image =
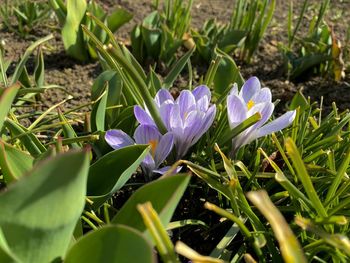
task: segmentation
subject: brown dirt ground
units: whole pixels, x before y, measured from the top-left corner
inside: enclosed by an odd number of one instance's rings
[[[339,108],[343,110],[349,107],[350,96],[348,91],[350,80],[349,73],[343,82],[337,83],[329,79],[311,76],[300,82],[288,82],[283,74],[282,59],[277,47],[278,42],[286,42],[286,25],[288,5],[283,1],[277,1],[276,9],[273,20],[256,54],[253,62],[249,65],[243,64],[238,60],[243,76],[247,78],[253,75],[258,76],[264,85],[271,88],[275,99],[280,98],[283,105],[291,99],[295,91],[302,88],[305,94],[315,100],[319,100],[320,96],[324,96],[324,106],[329,107],[333,101],[337,102]],[[26,48],[33,40],[46,35],[54,29],[55,39],[50,42],[52,48],[46,52],[45,60],[46,72],[46,83],[61,85],[74,95],[74,99],[70,100],[65,106],[71,108],[89,101],[91,84],[102,70],[97,62],[84,64],[78,63],[65,55],[62,43],[56,26],[52,20],[47,25],[38,27],[28,39],[23,39],[15,34],[0,30],[0,39],[5,41],[6,58],[17,61]],[[205,20],[214,17],[221,23],[229,20],[234,1],[218,0],[194,0],[192,12],[192,26],[199,29]],[[135,24],[140,22],[152,9],[150,0],[142,0],[138,1],[130,0],[105,0],[100,2],[107,10],[111,10],[117,5],[122,6],[134,14],[133,20],[121,28],[116,35],[119,40],[128,42],[128,35]],[[344,42],[346,30],[350,20],[349,12],[350,4],[348,0],[331,1],[331,7],[326,20],[332,25],[336,34],[340,40]],[[61,90],[51,90],[43,95],[44,99],[42,103],[46,107],[60,101],[67,96]],[[317,1],[313,0],[301,30],[305,30],[310,14],[315,13]],[[294,10],[300,10],[303,1],[294,1]]]

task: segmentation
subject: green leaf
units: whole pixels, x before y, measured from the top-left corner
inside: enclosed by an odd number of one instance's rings
[[[91,125],[92,131],[104,131],[105,129],[105,122],[106,110],[108,94],[108,82],[105,83],[105,88],[104,90],[105,94],[103,94],[99,101],[94,104],[91,114]]]
[[[172,175],[174,176],[165,177],[157,180],[145,185],[136,191],[128,200],[117,214],[112,220],[112,224],[123,224],[139,230],[142,232],[146,231],[146,228],[141,217],[136,208],[138,204],[147,202],[147,201],[151,202],[154,208],[159,215],[160,218],[163,225],[168,225],[175,209],[183,194],[191,177],[187,175]]]
[[[65,138],[76,138],[78,137],[75,131],[64,115],[58,107],[58,114],[59,118],[62,123],[62,127],[63,133]],[[81,143],[77,142],[75,142],[70,144],[69,145],[70,149],[79,149],[82,147]]]
[[[168,89],[172,86],[174,82],[181,72],[187,63],[194,51],[196,49],[194,48],[190,50],[177,61],[171,69],[167,76],[166,77],[163,83],[163,87],[167,89]]]
[[[1,130],[5,119],[11,107],[13,101],[20,87],[20,84],[18,83],[15,84],[3,90],[2,91],[0,94],[0,130]]]
[[[110,30],[113,32],[117,31],[120,27],[132,19],[133,15],[133,14],[127,11],[127,10],[120,7],[117,7],[107,19],[107,24]]]
[[[85,44],[82,30],[80,26],[85,15],[86,9],[87,7],[86,0],[67,0],[67,14],[65,23],[62,29],[62,38],[64,45],[66,51],[68,55],[81,61],[85,61],[88,59],[88,55]]]
[[[161,40],[162,32],[157,25],[158,25],[159,21],[159,15],[157,11],[154,11],[145,18],[140,28],[144,44],[145,44],[147,51],[148,56],[150,56],[156,60],[161,52]]]
[[[66,18],[67,12],[66,6],[64,4],[63,0],[49,0],[48,3],[51,7],[55,13],[58,19],[60,26],[63,26],[64,23]]]
[[[225,132],[221,137],[219,141],[219,145],[223,145],[229,141],[236,136],[237,136],[242,132],[250,127],[256,123],[261,119],[261,114],[258,112],[257,112],[251,116],[238,125],[233,129],[231,129],[228,127]]]
[[[232,83],[237,83],[238,87],[240,87],[243,85],[244,81],[243,77],[242,77],[238,68],[234,61],[230,56],[223,52],[218,49],[215,49],[217,53],[222,56],[222,59],[216,72],[214,79],[214,89],[218,94],[222,94],[227,88],[228,86],[234,84]]]
[[[87,188],[87,194],[90,200],[94,202],[92,207],[98,208],[124,185],[136,170],[149,151],[148,145],[133,145],[116,150],[115,150],[105,155],[98,160],[90,167]]]
[[[24,66],[20,76],[19,76],[18,80],[21,84],[21,86],[27,88],[31,88],[31,82],[26,66]]]
[[[155,96],[156,92],[162,88],[162,84],[161,81],[157,75],[157,74],[151,67],[149,75],[150,88],[150,92],[151,92],[153,96],[154,94]]]
[[[152,29],[142,26],[141,29],[143,40],[146,47],[147,53],[147,55],[154,59],[157,59],[159,55],[161,48],[161,43],[160,41],[162,33],[161,30],[157,29]]]
[[[22,74],[23,71],[26,63],[33,51],[39,46],[45,42],[53,38],[53,35],[51,34],[47,36],[36,41],[27,48],[25,52],[17,66],[13,75],[11,79],[11,83],[9,84],[13,84],[17,82]]]
[[[91,92],[91,98],[93,101],[98,99],[98,98],[103,92],[106,83],[108,82],[108,87],[109,87],[108,91],[106,107],[112,107],[120,104],[122,92],[123,83],[118,73],[114,71],[108,70],[100,74],[95,81],[92,87]],[[115,120],[119,112],[119,109],[115,109],[107,110],[106,114],[108,118],[107,125],[108,127]]]
[[[79,240],[69,251],[64,262],[69,263],[83,262],[96,263],[104,262],[115,263],[143,262],[148,263],[156,262],[156,261],[153,251],[153,247],[145,237],[139,232],[126,226],[119,225],[117,226],[107,226],[99,229],[88,234]]]
[[[0,227],[3,231],[4,236],[10,248],[17,257],[25,262],[49,262],[60,257],[64,256],[68,247],[76,224],[84,208],[86,189],[86,181],[88,173],[89,160],[87,151],[81,152],[71,152],[56,156],[55,158],[43,162],[32,170],[29,175],[24,177],[0,194]]]
[[[297,238],[281,213],[278,209],[273,203],[265,190],[260,190],[258,191],[252,191],[247,193],[248,198],[259,210],[268,221],[269,222],[277,240],[279,243],[281,254],[285,262],[307,262],[307,261],[300,244]]]
[[[144,47],[142,37],[141,29],[141,25],[136,25],[133,29],[130,34],[132,50],[132,52],[136,59],[141,62],[144,60]]]
[[[40,88],[44,86],[45,71],[44,58],[42,48],[39,47],[39,48],[36,61],[34,73],[35,82],[37,87]]]
[[[9,248],[4,236],[3,235],[1,228],[0,229],[0,262],[12,263],[16,263],[20,262],[18,259]]]
[[[34,158],[28,154],[8,144],[3,142],[0,139],[0,165],[1,169],[4,179],[7,184],[20,178],[33,167]]]
[[[292,100],[289,108],[291,109],[289,110],[294,110],[300,107],[300,111],[302,112],[308,108],[309,106],[309,104],[307,100],[303,94],[302,94],[301,90],[298,90],[298,91],[294,96]]]
[[[137,71],[139,76],[145,81],[147,77],[142,67],[138,61],[124,44],[123,46],[122,44],[121,49],[123,54],[126,58],[132,65],[136,71]]]
[[[24,145],[30,154],[34,157],[36,157],[46,151],[46,149],[35,135],[31,132],[30,132],[24,127],[10,119],[7,119],[4,124],[5,124],[6,128],[14,135],[12,136],[18,136],[23,145]]]
[[[327,212],[317,193],[310,176],[305,166],[305,164],[294,141],[290,138],[287,138],[285,144],[287,152],[291,159],[295,169],[297,175],[301,182],[308,197],[312,203],[313,207],[320,217],[327,217]]]

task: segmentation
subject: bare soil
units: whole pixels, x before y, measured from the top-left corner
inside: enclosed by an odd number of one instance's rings
[[[319,100],[323,95],[325,108],[329,108],[332,102],[336,101],[340,111],[349,108],[350,94],[347,90],[350,86],[350,74],[344,80],[338,83],[331,80],[314,76],[307,76],[296,82],[289,82],[284,76],[282,58],[277,46],[281,42],[286,43],[287,36],[286,34],[288,5],[283,1],[277,1],[275,14],[272,22],[251,64],[247,65],[237,61],[245,78],[255,75],[262,81],[263,85],[271,88],[275,99],[280,99],[283,105],[291,99],[296,90],[303,89],[305,94],[313,100]],[[0,31],[0,39],[5,42],[6,57],[15,63],[33,40],[53,32],[56,38],[50,42],[52,50],[47,50],[45,58],[46,74],[46,84],[58,84],[74,95],[74,98],[65,104],[66,108],[73,108],[83,103],[88,103],[90,99],[90,86],[101,71],[101,68],[97,62],[82,64],[66,56],[63,47],[56,24],[51,20],[47,25],[40,25],[28,39],[24,39],[11,32]],[[229,20],[234,1],[218,0],[195,0],[192,9],[192,26],[199,29],[208,18],[215,18],[223,24]],[[117,32],[116,37],[121,41],[129,44],[129,33],[136,24],[141,22],[144,17],[152,11],[152,0],[106,0],[100,1],[106,10],[111,10],[118,5],[122,6],[134,14],[132,21],[125,25]],[[331,7],[327,17],[327,22],[332,26],[337,37],[344,43],[345,35],[350,19],[350,0],[331,1]],[[51,90],[44,94],[43,106],[47,107],[58,102],[67,97],[67,94],[59,90]],[[310,1],[313,3],[307,12],[307,16],[301,30],[306,30],[311,14],[316,13],[318,1]],[[294,1],[295,20],[303,1]],[[179,80],[178,85],[182,86],[187,84]],[[28,66],[29,71],[33,69]]]

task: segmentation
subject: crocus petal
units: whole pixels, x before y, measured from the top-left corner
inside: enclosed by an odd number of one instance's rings
[[[166,102],[162,104],[159,109],[162,120],[166,127],[168,131],[169,130],[171,129],[170,124],[170,117],[172,108],[174,105],[175,104],[171,103]]]
[[[106,132],[105,137],[106,142],[114,149],[117,149],[125,147],[134,144],[134,142],[130,136],[124,132],[120,130],[110,130]]]
[[[170,125],[171,131],[173,131],[175,136],[182,136],[183,132],[183,123],[182,119],[180,115],[180,110],[179,105],[175,104],[174,104],[171,110],[170,115]]]
[[[202,121],[202,126],[199,133],[196,135],[192,142],[192,144],[195,144],[200,138],[211,126],[214,121],[216,114],[216,106],[215,104],[211,106],[205,114],[205,116]]]
[[[177,156],[177,158],[181,158],[182,157],[186,154],[188,150],[193,144],[193,139],[200,131],[202,118],[205,114],[199,111],[193,111],[188,114],[188,115],[185,120],[183,129],[181,130],[181,134],[180,132],[176,133],[174,132]]]
[[[192,91],[193,96],[194,96],[196,101],[197,101],[205,96],[207,97],[210,102],[211,96],[211,95],[210,91],[208,87],[204,85],[201,85],[197,87]]]
[[[255,104],[263,102],[270,102],[272,101],[272,97],[271,92],[269,88],[262,88],[259,92],[254,95],[252,99]]]
[[[139,106],[137,104],[134,108],[134,114],[136,118],[139,123],[145,125],[149,125],[156,126],[155,123],[149,114]]]
[[[161,136],[160,132],[158,131],[156,127],[148,125],[139,125],[136,129],[134,135],[135,142],[138,144],[149,144],[154,143],[158,144],[159,140],[160,140]]]
[[[283,129],[291,124],[294,120],[296,113],[296,111],[289,111],[284,114],[276,119],[260,128],[258,131],[257,137],[261,137],[272,133]]]
[[[257,112],[258,112],[261,114],[261,118],[259,121],[249,128],[249,129],[254,130],[259,128],[265,124],[268,121],[272,114],[274,109],[274,104],[272,103],[260,103],[255,105],[254,105],[251,110],[248,111],[248,116],[251,116]]]
[[[243,100],[238,96],[234,95],[229,95],[227,98],[227,107],[229,124],[231,129],[235,128],[235,127],[247,118],[247,107]]]
[[[191,144],[190,147],[193,143],[192,142],[193,139],[196,135],[197,134],[201,132],[202,121],[206,114],[200,111],[193,111],[191,112],[190,112],[185,120],[184,125],[184,136],[183,140],[185,144]]]
[[[205,96],[201,98],[197,101],[197,109],[204,112],[208,110],[209,105],[210,101],[207,96]]]
[[[239,95],[244,98],[245,103],[248,103],[254,95],[256,93],[260,91],[261,87],[260,82],[257,77],[251,77],[243,85]]]
[[[181,117],[183,117],[191,111],[195,109],[196,105],[195,97],[193,95],[189,90],[182,90],[177,100],[177,104],[179,105],[180,113]]]
[[[239,94],[238,87],[237,83],[234,83],[230,92],[229,91],[229,95],[234,95],[238,96]]]
[[[257,138],[257,134],[256,130],[251,130],[240,134],[232,140],[233,144],[233,151],[235,151],[239,149],[241,147],[245,145],[250,143]]]
[[[154,169],[156,168],[154,160],[151,155],[152,154],[147,154],[145,158],[142,162],[141,165],[141,169],[142,167],[143,172],[149,175],[151,175]]]
[[[157,169],[153,171],[155,173],[164,174],[173,166],[167,166],[163,167],[159,169]],[[176,167],[175,171],[170,174],[173,175],[179,173],[183,166],[180,166]]]
[[[155,101],[159,107],[160,106],[163,104],[163,103],[167,101],[174,102],[174,98],[173,97],[169,91],[165,89],[160,89],[157,93],[155,97]]]
[[[170,132],[169,132],[164,135],[161,138],[158,144],[157,148],[155,152],[155,159],[154,157],[156,167],[158,167],[167,157],[170,153],[173,147],[174,141],[174,137],[172,133]]]

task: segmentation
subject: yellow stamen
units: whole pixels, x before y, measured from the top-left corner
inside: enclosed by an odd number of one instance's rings
[[[249,100],[247,104],[248,111],[249,110],[255,105],[255,103],[253,100]]]
[[[151,152],[153,159],[155,156],[155,154],[158,143],[159,142],[155,140],[151,140],[150,139],[149,144],[151,147]]]

